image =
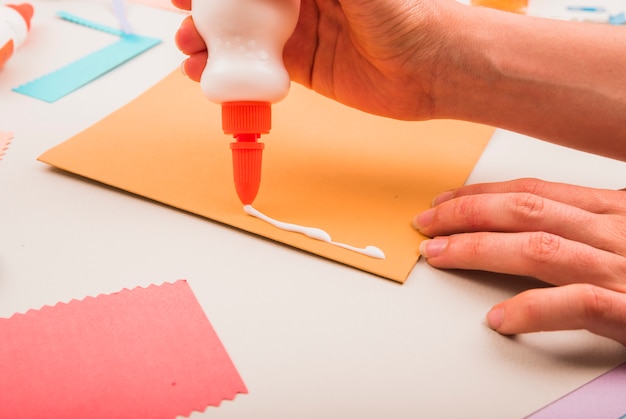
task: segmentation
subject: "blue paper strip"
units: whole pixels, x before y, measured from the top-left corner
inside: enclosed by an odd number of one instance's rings
[[[120,40],[99,50],[77,60],[59,69],[18,87],[14,88],[13,91],[41,100],[51,103],[58,100],[110,71],[160,43],[159,39],[131,34],[127,34],[117,29],[111,28],[62,12],[58,15],[69,21],[98,30],[120,36]]]

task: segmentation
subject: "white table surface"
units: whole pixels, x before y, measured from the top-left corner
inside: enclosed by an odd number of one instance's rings
[[[486,328],[483,317],[493,304],[537,283],[529,279],[478,272],[438,271],[420,260],[404,286],[105,186],[50,169],[35,159],[44,151],[84,129],[144,91],[180,65],[182,57],[173,44],[173,35],[183,15],[129,3],[128,16],[138,34],[163,38],[163,44],[52,105],[15,93],[11,89],[111,42],[111,37],[96,31],[82,30],[53,16],[60,9],[110,25],[116,25],[109,2],[102,0],[31,0],[37,9],[30,38],[0,73],[0,131],[14,131],[15,137],[0,165],[0,317],[34,308],[140,286],[186,278],[249,388],[249,393],[192,417],[233,418],[516,418],[527,415],[626,360],[626,349],[615,343],[583,331],[532,334],[508,339]],[[626,164],[559,147],[498,129],[468,182],[496,181],[521,177],[534,177],[604,188],[626,187]],[[530,5],[536,8],[549,2],[537,0]]]

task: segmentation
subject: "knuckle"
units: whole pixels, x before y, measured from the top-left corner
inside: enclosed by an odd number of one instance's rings
[[[527,323],[533,325],[542,324],[544,320],[545,313],[544,306],[537,300],[533,298],[528,298],[525,300],[524,311],[524,317]]]
[[[515,181],[515,186],[514,190],[517,192],[526,193],[533,195],[541,196],[545,190],[546,184],[545,182],[539,179],[533,178],[523,178]]]
[[[522,247],[522,252],[525,257],[538,264],[544,264],[552,262],[558,255],[561,245],[561,238],[553,234],[539,231],[539,232],[530,232],[528,239]]]
[[[623,237],[626,237],[626,219],[621,217],[613,217],[613,223],[604,230],[605,234],[603,235],[607,240],[604,249],[621,256],[626,257],[626,242]]]
[[[605,318],[607,314],[611,312],[612,308],[611,300],[607,297],[606,293],[596,286],[588,284],[580,284],[578,290],[580,299],[583,305],[583,314],[584,318],[583,321],[588,320],[596,320]]]
[[[474,240],[465,241],[464,249],[469,258],[473,260],[478,260],[484,257],[484,247],[482,237],[483,239],[483,234],[477,234],[474,236]]]
[[[468,197],[463,197],[454,201],[453,214],[460,224],[465,225],[468,230],[477,230],[485,225],[484,213],[479,200],[472,196]]]
[[[446,250],[447,257],[454,261],[456,268],[472,266],[473,267],[485,260],[485,258],[489,256],[490,252],[489,246],[486,242],[488,233],[477,232],[479,233],[461,234],[449,236],[449,244]]]
[[[540,218],[542,215],[544,207],[544,199],[539,196],[529,193],[521,193],[515,194],[512,204],[514,213],[527,218]]]

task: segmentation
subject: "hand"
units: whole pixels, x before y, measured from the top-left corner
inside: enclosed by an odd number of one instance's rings
[[[601,190],[547,182],[531,179],[467,186],[435,197],[434,207],[416,216],[413,225],[422,233],[435,239],[424,241],[420,251],[430,265],[441,268],[474,269],[535,277],[558,287],[529,290],[496,305],[487,315],[488,325],[503,335],[542,331],[585,329],[626,345],[626,191]]]
[[[432,1],[408,2],[401,0],[368,1],[360,0],[302,0],[300,18],[296,30],[284,49],[284,63],[292,79],[330,98],[367,112],[399,119],[429,119],[433,113],[432,85],[434,74],[443,74],[436,68],[446,33],[451,30],[445,24],[436,26],[442,29],[435,32],[433,22],[444,22],[446,10],[458,6],[455,1]],[[192,79],[198,81],[205,66],[207,58],[207,48],[190,18],[184,20],[176,36],[177,46],[190,57],[183,64],[184,71]],[[192,0],[172,0],[173,5],[190,11]]]

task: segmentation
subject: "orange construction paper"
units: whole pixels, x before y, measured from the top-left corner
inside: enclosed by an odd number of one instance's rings
[[[97,296],[44,307],[0,320],[0,417],[5,418],[107,419],[116,418],[173,418],[190,415],[194,411],[203,411],[209,406],[219,406],[223,400],[233,400],[238,393],[247,393],[246,387],[186,281],[182,280],[176,282],[124,290],[114,294]]]
[[[464,183],[493,133],[493,128],[460,121],[443,120],[423,122],[405,122],[370,115],[344,106],[295,84],[285,100],[273,106],[273,129],[261,139],[265,143],[262,182],[254,207],[277,220],[324,229],[336,241],[357,247],[376,246],[386,252],[386,260],[375,259],[294,233],[283,231],[245,214],[234,190],[230,144],[232,139],[221,132],[221,108],[203,97],[199,85],[175,71],[135,100],[76,136],[44,153],[39,159],[58,168],[272,239],[395,281],[404,282],[418,259],[418,249],[423,237],[412,228],[411,221],[415,214],[428,208],[434,196]]]

